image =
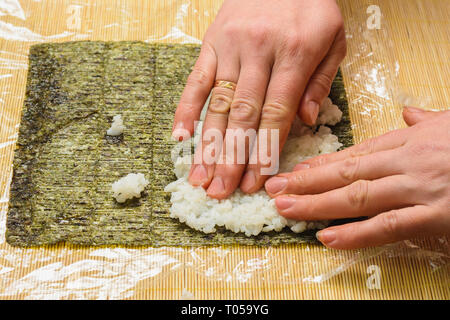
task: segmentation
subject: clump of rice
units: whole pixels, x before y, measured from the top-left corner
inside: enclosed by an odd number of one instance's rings
[[[294,232],[299,233],[309,229],[320,229],[327,226],[328,221],[314,222],[299,221],[287,219],[279,215],[275,206],[274,199],[270,198],[264,190],[248,195],[237,189],[228,199],[220,200],[209,198],[202,187],[192,187],[187,180],[190,167],[191,155],[176,158],[174,171],[178,179],[166,186],[165,191],[171,193],[171,203],[170,216],[177,219],[194,229],[207,233],[216,232],[216,227],[222,227],[237,233],[241,232],[248,236],[255,236],[262,232],[281,231],[284,227],[288,227]],[[318,129],[305,126],[297,118],[293,128],[280,156],[280,172],[287,172],[292,170],[295,165],[309,158],[322,154],[337,151],[342,145],[328,127],[322,125]],[[319,115],[318,123],[335,125],[342,118],[342,112],[328,99],[322,104]],[[199,125],[196,131],[201,131],[201,126]],[[199,137],[194,137],[195,142]]]
[[[146,177],[141,173],[130,173],[112,184],[113,197],[115,198],[118,203],[124,203],[126,200],[134,198],[132,197],[140,198],[141,193],[144,189],[150,182],[144,178]]]
[[[112,136],[117,136],[123,133],[125,127],[123,124],[123,120],[121,117],[121,115],[116,115],[113,117],[113,121],[110,128],[107,131],[107,135]]]
[[[316,122],[316,125],[325,125],[325,124],[334,126],[336,124],[341,120],[342,116],[342,112],[338,107],[337,105],[334,105],[329,97],[326,97],[320,106],[318,118]]]

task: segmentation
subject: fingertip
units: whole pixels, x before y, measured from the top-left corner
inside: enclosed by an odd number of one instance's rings
[[[329,227],[319,231],[316,234],[316,238],[324,245],[328,248],[343,250],[347,250],[358,249],[372,246],[376,244],[370,237],[364,227],[367,226],[364,222],[353,222],[341,225]]]
[[[332,248],[337,245],[336,244],[337,240],[337,235],[336,231],[331,228],[328,228],[321,230],[316,233],[316,238],[324,245],[328,247]]]
[[[265,186],[266,191],[272,196],[277,194],[281,192],[287,187],[288,183],[288,178],[283,176],[277,176],[270,178],[266,181]]]
[[[245,173],[243,177],[240,185],[240,189],[245,193],[252,193],[256,183],[256,178],[255,173],[253,169],[250,169]]]
[[[184,128],[183,124],[179,121],[177,121],[176,116],[173,122],[172,129],[172,136],[173,134],[176,129],[180,129]]]
[[[421,109],[414,107],[404,106],[402,114],[404,120],[408,126],[412,126],[422,121],[428,120],[436,115],[434,112]]]
[[[313,101],[309,101],[307,105],[308,107],[308,112],[309,118],[307,123],[310,125],[314,125],[316,123],[319,112],[320,106],[317,102]]]
[[[191,185],[196,186],[204,186],[208,181],[208,173],[206,169],[203,165],[199,164],[201,165],[195,165],[195,167],[191,171],[188,180]]]
[[[181,122],[174,123],[173,129],[172,132],[172,138],[177,141],[182,142],[180,141],[185,141],[190,138],[191,138],[193,130],[187,130],[189,129],[185,128],[184,123],[180,121]]]
[[[255,168],[256,169],[251,169],[249,170],[245,173],[240,185],[240,189],[245,193],[249,194],[254,193],[258,191],[262,188],[264,187],[266,181],[269,177],[270,176],[265,176],[258,173],[257,169]]]
[[[296,200],[295,197],[294,197],[287,195],[282,195],[284,196],[279,196],[275,198],[275,204],[280,214],[284,215],[288,214],[284,211],[290,208],[294,205]]]
[[[408,106],[404,106],[403,109],[403,111],[416,113],[419,112],[426,112],[426,110],[414,107]]]
[[[212,180],[206,192],[209,197],[220,200],[225,199],[229,196],[230,193],[227,193],[223,179],[219,176],[215,176]]]
[[[410,111],[408,107],[404,106],[406,107],[403,107],[402,114],[403,119],[408,126],[412,126],[414,123],[411,117]]]
[[[320,107],[320,105],[315,101],[311,100],[301,106],[299,112],[299,116],[302,121],[306,124],[310,126],[314,125],[316,122],[319,113]]]

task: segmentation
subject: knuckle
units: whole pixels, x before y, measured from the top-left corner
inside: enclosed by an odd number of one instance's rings
[[[254,25],[250,25],[247,29],[247,35],[251,41],[255,44],[259,46],[264,44],[269,36],[270,30],[266,24],[252,24]]]
[[[194,114],[198,108],[198,106],[188,102],[182,100],[181,102],[180,100],[178,107],[176,111],[177,116],[180,115],[186,116],[190,116]]]
[[[333,79],[327,74],[323,73],[318,73],[313,75],[310,81],[320,88],[320,89],[324,94],[328,94],[330,91]]]
[[[343,31],[345,26],[344,23],[344,19],[342,17],[338,17],[340,18],[334,20],[334,26],[335,30],[338,30],[338,33],[341,29]],[[345,35],[344,38],[345,40]]]
[[[329,32],[332,33],[336,34],[336,38],[339,40],[344,39],[345,41],[345,25],[343,17],[339,14],[338,16],[334,16],[333,18],[329,19],[328,27]]]
[[[268,103],[263,106],[261,117],[262,117],[262,121],[265,121],[270,123],[279,124],[284,123],[288,120],[287,119],[290,114],[290,110],[285,105],[278,103]]]
[[[222,28],[223,35],[229,38],[233,38],[236,37],[236,36],[240,30],[236,24],[232,23],[227,23],[223,25]]]
[[[422,143],[417,143],[409,145],[410,151],[414,156],[422,156],[427,154],[434,153],[436,150],[437,145],[434,143],[426,143],[420,142]]]
[[[357,145],[353,148],[351,148],[350,155],[352,157],[357,157],[367,155],[373,153],[375,150],[376,143],[377,139],[370,139],[366,141],[358,145]]]
[[[430,191],[430,189],[425,190],[422,188],[423,184],[423,180],[422,182],[421,179],[416,177],[406,176],[400,181],[398,187],[402,189],[404,193],[410,195],[410,198],[408,199],[408,203],[413,204],[414,202],[415,200],[419,199],[423,198],[424,194],[428,191]]]
[[[308,55],[308,47],[303,44],[302,38],[299,33],[295,32],[288,34],[285,37],[284,43],[283,47],[285,52],[288,57],[297,57],[301,55]]]
[[[255,103],[249,99],[242,98],[238,98],[233,101],[231,106],[231,110],[230,112],[229,119],[231,122],[242,123],[254,123],[259,117],[259,109]]]
[[[359,173],[360,161],[360,157],[353,157],[344,160],[343,165],[339,167],[338,172],[341,178],[346,182],[352,182],[358,179]]]
[[[306,189],[306,182],[307,180],[304,174],[296,173],[297,174],[293,175],[292,183],[293,187],[297,193],[302,194]]]
[[[310,159],[306,161],[310,166],[311,167],[318,167],[323,165],[327,163],[328,163],[329,155],[325,154],[326,155],[321,155],[314,158]]]
[[[352,183],[348,188],[347,196],[350,205],[360,210],[365,208],[367,206],[368,200],[368,181],[363,180],[359,180],[359,181]]]
[[[185,85],[196,87],[200,86],[203,87],[208,86],[209,82],[209,78],[210,78],[207,72],[199,68],[194,68],[192,72],[190,74],[187,80],[187,84]]]
[[[211,98],[211,99],[210,103],[208,107],[208,111],[215,113],[225,114],[229,112],[229,107],[232,101],[232,98],[226,94],[216,91],[215,91]]]
[[[384,232],[388,234],[396,234],[398,231],[398,225],[399,227],[397,212],[395,211],[390,211],[381,215],[381,221],[382,227]]]
[[[259,96],[258,95],[255,91],[248,87],[247,88],[243,87],[245,88],[239,88],[237,92],[235,93],[234,97],[236,101],[246,101],[251,104],[254,105],[256,105],[256,101],[255,97]]]

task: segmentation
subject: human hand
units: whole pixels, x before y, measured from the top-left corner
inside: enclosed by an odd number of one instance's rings
[[[193,135],[194,121],[198,119],[203,106],[211,90],[212,95],[203,128],[203,140],[194,157],[195,161],[189,175],[189,182],[195,186],[203,186],[210,197],[221,199],[228,197],[239,185],[242,191],[249,193],[259,190],[268,176],[261,173],[262,161],[246,165],[251,154],[246,143],[244,163],[206,163],[202,156],[212,142],[205,138],[205,132],[212,128],[221,133],[220,149],[213,157],[228,159],[230,140],[240,130],[279,129],[278,153],[284,144],[296,114],[307,124],[314,124],[321,102],[328,94],[339,65],[346,53],[345,36],[341,14],[334,0],[285,0],[281,1],[263,0],[226,0],[205,36],[200,55],[188,80],[176,111],[172,134],[178,139],[186,133]],[[212,87],[217,79],[237,83],[235,90],[221,86]],[[237,153],[235,145],[232,157]]]
[[[385,244],[420,236],[450,234],[450,110],[439,112],[429,112],[414,108],[405,108],[403,112],[404,121],[411,127],[393,131],[338,152],[315,157],[296,166],[293,172],[279,175],[268,180],[265,187],[270,196],[276,198],[275,203],[280,214],[287,218],[303,220],[322,220],[368,216],[367,220],[327,228],[317,233],[318,239],[328,247],[340,249],[351,249]]]

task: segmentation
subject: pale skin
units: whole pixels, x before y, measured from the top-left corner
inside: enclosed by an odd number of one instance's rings
[[[173,136],[178,139],[186,130],[192,135],[194,128],[194,121],[198,119],[202,108],[212,88],[212,95],[202,132],[213,128],[219,130],[224,138],[223,151],[227,144],[226,129],[279,129],[280,150],[287,137],[291,124],[297,113],[306,124],[313,124],[316,120],[320,104],[329,92],[332,81],[346,52],[346,47],[342,16],[334,0],[244,0],[226,0],[213,23],[206,32],[200,55],[188,79],[176,112],[173,127]],[[261,163],[247,165],[243,164],[196,164],[192,166],[188,181],[193,185],[204,187],[210,197],[221,199],[227,198],[238,187],[246,193],[252,193],[263,187],[265,181],[269,176],[260,174]],[[213,87],[214,80],[227,80],[237,84],[235,91],[227,88]],[[196,156],[204,151],[198,147]],[[203,148],[207,148],[208,142],[204,141]],[[245,155],[247,162],[250,155]]]
[[[450,162],[443,159],[450,159],[449,113],[430,113],[410,108],[404,110],[404,117],[410,128],[398,130],[340,152],[315,158],[298,165],[292,173],[280,175],[267,180],[269,176],[260,174],[262,164],[214,164],[202,162],[191,166],[189,181],[193,186],[202,186],[211,198],[225,199],[238,187],[245,193],[255,192],[264,186],[269,195],[276,198],[276,204],[280,214],[293,219],[314,220],[369,216],[368,220],[325,229],[318,233],[318,239],[328,247],[344,249],[374,246],[422,235],[447,234],[450,229]],[[313,124],[317,118],[319,105],[329,93],[332,81],[346,52],[346,47],[342,16],[334,0],[264,0],[226,0],[215,20],[206,33],[200,55],[188,80],[176,111],[172,135],[178,139],[186,134],[193,135],[194,125],[211,90],[212,94],[202,132],[211,129],[217,130],[224,135],[222,158],[227,144],[227,129],[278,129],[280,150],[282,148],[296,114],[307,124]],[[215,79],[237,83],[235,90],[214,86]],[[281,187],[283,178],[287,180],[287,184],[275,192],[275,186]],[[208,147],[209,141],[203,141],[202,148]],[[204,151],[197,148],[196,157]],[[247,151],[245,159],[251,158]]]
[[[313,220],[363,217],[370,217],[366,220],[327,228],[317,233],[318,239],[328,247],[339,249],[351,249],[381,245],[420,236],[446,235],[450,233],[450,111],[429,112],[414,108],[404,108],[403,115],[405,122],[411,127],[393,131],[338,152],[319,156],[308,160],[296,166],[293,172],[274,176],[265,183],[267,193],[274,198],[279,213],[285,217],[302,220]]]

